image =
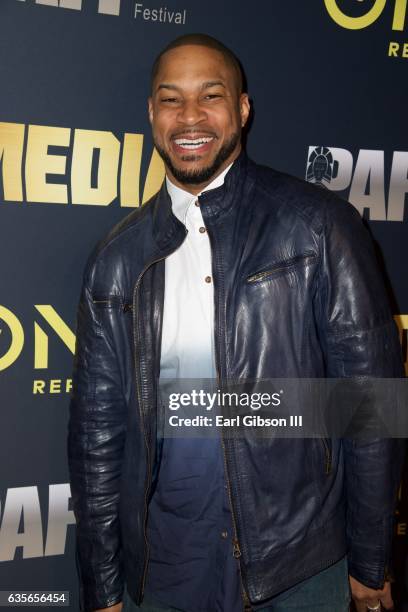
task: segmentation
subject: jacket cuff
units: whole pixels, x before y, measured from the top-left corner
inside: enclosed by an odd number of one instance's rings
[[[348,561],[348,570],[350,575],[358,581],[368,587],[377,590],[382,589],[384,585],[384,582],[388,580],[393,581],[391,574],[387,565],[380,567],[373,568],[373,566],[362,564],[358,564]]]
[[[80,593],[80,608],[81,612],[94,612],[97,610],[111,607],[123,601],[123,591],[110,596],[107,598],[95,596],[95,597],[85,595],[83,588],[81,586]]]

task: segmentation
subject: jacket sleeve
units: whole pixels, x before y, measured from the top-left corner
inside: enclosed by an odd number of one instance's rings
[[[325,226],[321,234],[321,269],[319,277],[318,297],[320,305],[321,334],[326,356],[327,376],[332,378],[357,377],[391,378],[404,376],[401,350],[396,326],[393,320],[381,275],[377,265],[373,242],[358,213],[351,204],[333,198],[327,205]],[[343,439],[345,463],[345,487],[347,515],[348,562],[350,574],[365,585],[374,589],[382,588],[390,559],[396,496],[401,473],[404,450],[404,440],[377,438]]]
[[[70,408],[68,443],[68,454],[73,507],[77,524],[77,562],[80,579],[81,609],[87,612],[114,605],[122,600],[123,584],[121,565],[121,547],[118,510],[121,469],[125,435],[126,417],[125,403],[119,383],[120,379],[114,345],[106,328],[101,326],[98,316],[98,306],[93,301],[90,288],[85,280],[78,309],[76,349],[73,378],[73,392]]]

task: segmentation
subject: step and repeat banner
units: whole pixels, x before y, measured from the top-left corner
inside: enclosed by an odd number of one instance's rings
[[[408,86],[408,29],[407,0],[302,0],[280,1],[208,0],[204,3],[193,0],[144,0],[0,0],[0,284],[0,590],[59,591],[70,592],[69,610],[79,611],[74,549],[75,523],[71,505],[66,456],[66,435],[75,335],[75,320],[83,267],[92,247],[112,226],[157,191],[164,177],[162,162],[154,150],[146,113],[150,68],[155,55],[172,39],[187,32],[205,32],[222,40],[235,51],[245,67],[254,114],[247,145],[248,153],[257,161],[298,176],[349,199],[365,219],[374,238],[387,282],[395,318],[400,329],[403,355],[407,363],[408,290],[405,248],[408,243],[408,134],[406,117]],[[407,491],[402,484],[395,533],[395,564],[402,601],[405,597],[404,584],[408,512]]]

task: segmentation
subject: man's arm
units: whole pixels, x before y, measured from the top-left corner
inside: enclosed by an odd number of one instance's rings
[[[108,328],[100,323],[97,304],[93,302],[90,288],[85,281],[78,310],[76,352],[73,379],[73,394],[70,407],[68,450],[73,507],[77,523],[77,559],[80,578],[81,609],[87,612],[95,610],[113,606],[122,601],[123,583],[121,564],[121,548],[118,510],[121,469],[126,427],[126,408],[120,385],[120,379],[114,345]]]
[[[328,201],[326,223],[321,235],[321,248],[322,258],[316,297],[322,344],[325,352],[328,377],[366,377],[387,378],[404,377],[401,351],[397,331],[390,310],[383,282],[377,264],[372,241],[356,210],[350,204],[335,199]],[[382,589],[390,556],[396,495],[401,472],[404,441],[382,438],[370,439],[344,439],[344,444],[347,516],[348,559],[350,575],[363,585],[372,589]]]

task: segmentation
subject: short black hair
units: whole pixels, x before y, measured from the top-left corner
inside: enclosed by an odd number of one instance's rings
[[[240,94],[244,91],[245,81],[241,64],[239,60],[233,52],[225,45],[220,41],[206,34],[200,33],[192,33],[179,36],[168,44],[157,56],[153,63],[151,73],[151,87],[153,87],[153,83],[158,73],[161,59],[164,54],[172,49],[183,46],[190,45],[204,46],[216,50],[221,53],[226,63],[233,69],[236,78],[238,93]]]

